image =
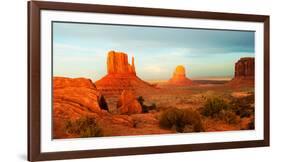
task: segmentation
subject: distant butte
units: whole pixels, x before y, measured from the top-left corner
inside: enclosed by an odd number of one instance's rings
[[[250,86],[254,86],[255,67],[255,59],[252,57],[243,57],[245,58],[240,58],[235,64],[235,68],[234,77],[229,83],[230,85],[237,86],[243,86],[245,85]]]
[[[132,56],[132,62],[130,65],[128,62],[128,55],[125,53],[121,52],[109,51],[107,57],[107,75],[95,82],[95,83],[97,87],[103,94],[108,95],[120,95],[123,90],[130,90],[134,92],[139,91],[147,91],[147,89],[155,89],[153,86],[146,82],[142,80],[137,76],[135,67],[134,63],[134,59]]]
[[[174,71],[172,78],[169,80],[169,84],[181,86],[185,86],[193,84],[192,83],[192,81],[188,78],[186,76],[186,71],[184,66],[180,65],[178,65]]]

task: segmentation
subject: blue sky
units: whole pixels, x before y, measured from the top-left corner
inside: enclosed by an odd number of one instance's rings
[[[229,77],[233,76],[234,70],[234,64],[240,57],[254,57],[254,32],[246,31],[213,30],[153,27],[130,26],[116,25],[88,24],[71,23],[53,22],[53,68],[54,76],[77,77],[85,77],[93,79],[94,81],[99,79],[106,74],[106,62],[107,52],[111,50],[120,51],[127,53],[130,59],[134,55],[137,75],[143,79],[148,80],[158,80],[169,79],[172,75],[173,71],[177,65],[185,65],[187,72],[187,76],[191,78],[210,77]]]

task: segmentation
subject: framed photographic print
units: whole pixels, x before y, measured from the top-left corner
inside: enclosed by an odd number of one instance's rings
[[[269,16],[180,10],[68,3],[30,1],[28,7],[28,159],[32,161],[130,155],[220,149],[254,147],[269,146]]]

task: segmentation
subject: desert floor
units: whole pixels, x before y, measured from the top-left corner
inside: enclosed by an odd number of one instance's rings
[[[108,103],[110,113],[107,113],[108,117],[100,120],[100,126],[103,130],[103,136],[135,135],[159,134],[172,133],[177,133],[176,128],[166,129],[161,127],[159,123],[161,113],[168,109],[178,108],[179,109],[189,109],[199,113],[200,115],[205,132],[222,131],[230,131],[237,130],[254,129],[249,127],[249,124],[254,121],[254,110],[248,116],[242,116],[236,115],[235,122],[231,122],[220,117],[210,117],[202,115],[200,112],[207,100],[214,97],[222,99],[228,102],[237,99],[238,101],[248,97],[253,98],[254,91],[254,87],[233,87],[229,86],[223,81],[216,82],[214,81],[197,81],[197,84],[190,86],[171,86],[159,83],[157,90],[153,91],[140,90],[136,94],[136,96],[141,96],[144,100],[144,105],[157,105],[146,113],[127,115],[118,115],[116,111],[116,103],[118,99],[118,96],[105,96]],[[246,102],[251,105],[251,109],[254,109],[254,100]]]

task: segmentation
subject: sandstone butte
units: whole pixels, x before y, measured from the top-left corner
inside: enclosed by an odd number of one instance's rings
[[[173,74],[172,78],[169,80],[169,84],[173,85],[182,86],[187,86],[192,84],[192,81],[188,78],[186,76],[186,71],[184,66],[180,65],[178,65],[174,71]]]
[[[107,73],[110,74],[121,74],[132,75],[136,75],[134,63],[134,57],[132,57],[132,64],[131,66],[128,62],[128,57],[126,53],[120,52],[111,51],[108,53],[107,62]]]
[[[66,120],[74,120],[79,118],[83,116],[90,116],[98,118],[101,111],[101,102],[102,95],[97,89],[93,82],[89,79],[81,78],[76,78],[74,79],[62,77],[53,77],[53,116],[54,126],[54,137],[57,138],[64,137],[68,136],[62,131],[64,127]]]
[[[104,77],[97,81],[95,83],[97,87],[103,94],[108,95],[116,95],[116,94],[120,95],[124,89],[125,90],[140,91],[150,89],[154,89],[154,87],[148,83],[142,80],[137,76],[134,62],[134,58],[132,58],[132,62],[130,65],[128,61],[128,55],[125,53],[121,52],[109,51],[107,57],[107,73]]]
[[[229,83],[229,85],[236,86],[254,86],[255,67],[255,61],[253,57],[243,57],[245,58],[240,58],[235,64],[235,70],[234,77]]]
[[[117,105],[117,109],[120,114],[133,114],[140,113],[142,112],[142,108],[140,104],[137,100],[135,96],[132,91],[126,90],[124,90],[121,94],[118,101]]]

